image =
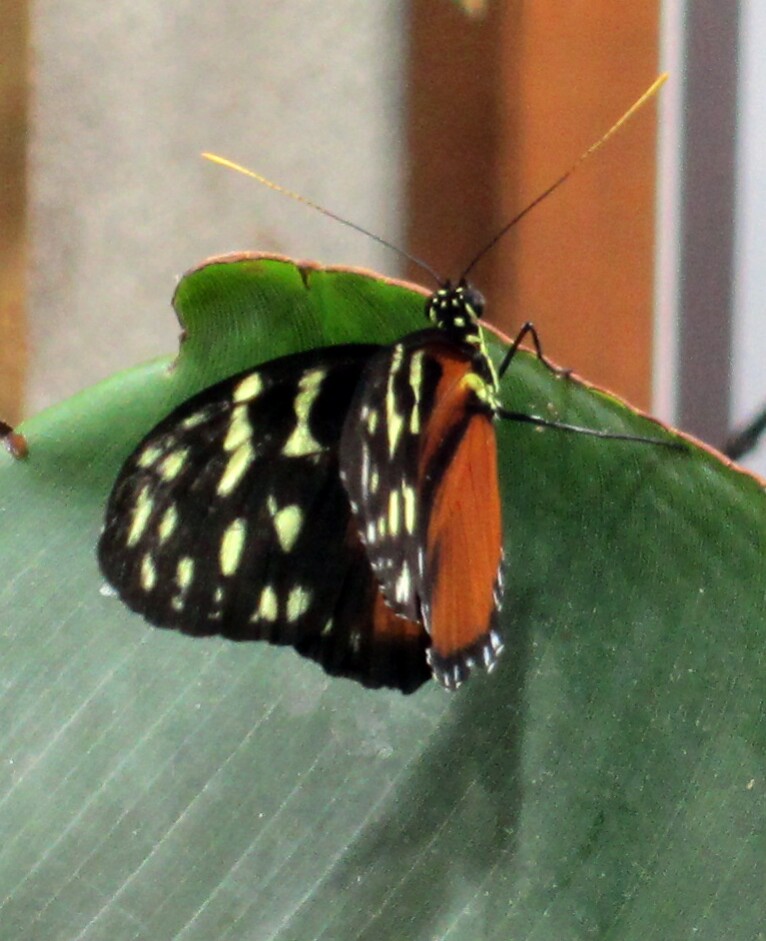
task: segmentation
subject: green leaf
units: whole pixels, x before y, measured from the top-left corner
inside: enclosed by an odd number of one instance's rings
[[[2,779],[0,787],[0,937],[8,938],[334,941],[400,939],[698,939],[762,939],[766,871],[766,736],[764,716],[766,641],[766,505],[762,484],[699,446],[685,452],[595,439],[503,421],[498,428],[508,567],[503,623],[506,649],[494,674],[474,677],[454,695],[430,683],[411,698],[331,678],[289,649],[194,639],[151,628],[104,592],[94,553],[104,502],[122,459],[173,404],[228,373],[297,348],[353,340],[388,342],[422,324],[423,294],[364,273],[301,267],[287,260],[243,256],[202,266],[180,282],[175,302],[188,333],[176,366],[160,361],[123,373],[26,423],[30,458],[19,462],[0,452],[0,623],[2,627]],[[666,431],[610,396],[553,375],[530,355],[519,355],[502,388],[511,409],[596,428],[666,436]]]

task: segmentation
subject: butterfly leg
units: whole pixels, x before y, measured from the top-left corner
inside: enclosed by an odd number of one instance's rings
[[[764,409],[744,428],[733,434],[724,444],[721,449],[726,456],[735,460],[739,459],[755,448],[761,435],[766,431],[766,409]]]
[[[684,442],[677,440],[669,440],[646,436],[608,432],[549,420],[526,414],[499,408],[496,413],[500,418],[546,428],[552,428],[564,431],[604,439],[618,440],[646,444],[656,445],[680,451],[687,451],[688,449]]]
[[[533,323],[528,321],[524,323],[509,348],[502,361],[498,370],[498,374],[501,378],[509,367],[522,341],[528,336],[530,337],[537,357],[548,369],[558,377],[567,378],[571,376],[571,369],[558,367],[552,364],[544,355],[538,333]]]

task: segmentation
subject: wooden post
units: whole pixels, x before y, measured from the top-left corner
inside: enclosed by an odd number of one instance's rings
[[[0,32],[0,152],[0,219],[0,418],[14,423],[21,415],[26,362],[25,300],[25,217],[26,199],[25,168],[28,84],[27,79],[27,3],[22,0],[4,0],[1,7],[2,25]]]
[[[501,223],[538,195],[617,119],[657,76],[659,13],[656,3],[620,5],[594,0],[586,5],[537,0],[534,4],[499,3],[481,23],[438,0],[416,0],[414,7],[411,54],[412,91],[410,120],[412,173],[410,247],[438,265],[450,254],[465,262]],[[489,318],[511,334],[527,318],[538,324],[546,352],[557,361],[643,407],[650,406],[655,194],[655,106],[650,104],[558,191],[521,222],[479,267],[473,278],[487,296]],[[438,181],[427,190],[428,208],[414,191],[431,173]]]

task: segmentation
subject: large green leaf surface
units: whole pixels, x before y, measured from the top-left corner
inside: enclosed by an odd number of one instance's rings
[[[0,938],[73,941],[219,941],[346,941],[644,939],[764,939],[766,919],[766,501],[761,483],[692,444],[687,452],[605,441],[503,421],[498,427],[508,576],[502,622],[506,649],[494,674],[474,677],[453,695],[430,683],[410,697],[329,677],[290,649],[193,639],[150,627],[105,590],[94,555],[106,495],[122,461],[148,429],[176,403],[216,379],[294,349],[354,340],[387,342],[423,324],[423,293],[361,273],[300,267],[287,260],[239,257],[203,265],[180,282],[175,304],[187,331],[179,361],[160,361],[120,374],[26,423],[30,457],[20,462],[0,452],[1,659]],[[524,353],[502,383],[508,408],[592,427],[667,437],[665,430],[613,398],[551,373]]]

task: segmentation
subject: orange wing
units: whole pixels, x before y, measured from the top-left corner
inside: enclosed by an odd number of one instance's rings
[[[443,372],[435,398],[436,406],[425,427],[418,478],[423,482],[422,503],[426,511],[425,556],[423,567],[423,606],[425,625],[432,638],[427,657],[437,679],[450,689],[459,685],[468,675],[474,665],[491,668],[502,647],[496,628],[501,585],[502,543],[501,512],[497,473],[496,439],[491,411],[482,399],[483,387],[463,357],[440,355]]]

